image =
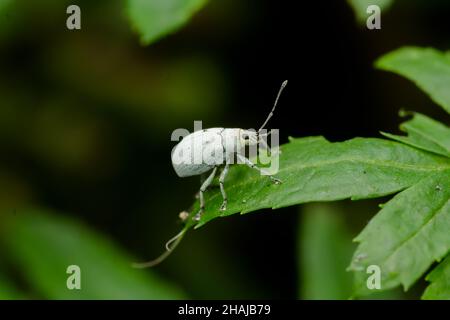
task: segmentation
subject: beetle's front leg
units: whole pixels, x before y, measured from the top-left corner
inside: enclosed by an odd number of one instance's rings
[[[265,170],[261,168],[260,168],[253,163],[247,158],[246,157],[239,154],[237,154],[238,159],[251,168],[257,170],[260,174],[265,175],[266,175],[276,184],[281,184],[282,182],[280,179],[276,178],[271,175]]]
[[[193,219],[196,221],[199,221],[202,213],[203,213],[205,208],[204,195],[203,195],[206,190],[212,182],[216,173],[217,169],[217,167],[214,167],[213,171],[211,173],[201,186],[199,193],[200,208],[198,212],[194,217]]]

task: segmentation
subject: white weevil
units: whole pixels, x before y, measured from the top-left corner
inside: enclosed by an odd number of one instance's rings
[[[282,83],[271,111],[258,131],[248,130],[236,128],[213,128],[197,131],[186,136],[174,147],[172,154],[172,163],[176,173],[180,177],[185,177],[203,174],[211,170],[212,171],[201,186],[199,193],[200,209],[198,213],[194,216],[194,220],[198,221],[205,207],[204,193],[215,177],[218,167],[224,165],[224,167],[220,175],[219,182],[221,193],[223,198],[223,202],[220,208],[221,212],[227,209],[227,196],[224,187],[224,182],[230,167],[236,157],[239,163],[245,164],[263,174],[268,176],[274,183],[279,184],[280,180],[270,175],[262,169],[257,166],[239,152],[242,148],[260,143],[268,147],[263,139],[259,138],[268,135],[267,133],[261,134],[261,131],[272,117],[281,93],[287,84],[287,80]],[[182,157],[185,161],[179,161]]]
[[[204,197],[203,194],[212,182],[216,174],[218,167],[225,165],[220,175],[219,181],[223,202],[220,209],[226,211],[227,201],[227,196],[224,187],[224,181],[227,175],[229,168],[235,156],[242,163],[268,176],[274,183],[278,184],[282,181],[270,175],[262,169],[258,167],[247,158],[238,152],[244,147],[249,146],[256,145],[260,143],[268,149],[264,140],[259,138],[269,135],[266,133],[260,134],[272,116],[278,102],[281,93],[287,84],[287,80],[282,83],[273,106],[269,114],[263,124],[258,131],[248,130],[236,128],[231,129],[225,128],[213,128],[197,131],[184,137],[174,148],[172,154],[172,164],[178,176],[185,177],[199,175],[207,172],[213,170],[202,184],[199,193],[200,205],[200,209],[193,219],[198,221],[205,207]],[[188,224],[182,231],[166,243],[166,251],[156,259],[142,263],[134,263],[133,266],[137,268],[145,268],[154,266],[165,260],[180,242],[188,228]],[[179,216],[184,220],[188,218],[188,213],[184,211]],[[179,161],[182,158],[189,161]]]

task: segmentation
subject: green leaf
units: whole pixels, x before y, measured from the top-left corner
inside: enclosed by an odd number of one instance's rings
[[[50,299],[175,299],[185,297],[181,292],[158,277],[150,270],[139,270],[131,268],[131,263],[135,260],[124,253],[109,241],[93,232],[86,227],[67,218],[41,211],[33,210],[19,212],[13,216],[4,224],[0,234],[1,240],[8,249],[8,255],[25,278],[31,287],[35,289],[40,296]],[[69,265],[78,265],[81,270],[81,290],[68,290],[66,283],[69,276],[66,272]]]
[[[394,0],[347,0],[348,3],[352,8],[358,21],[360,24],[364,24],[368,17],[367,8],[371,5],[378,5],[382,11],[386,10],[392,5],[393,1]]]
[[[222,200],[220,190],[211,188],[205,194],[206,209],[196,227],[202,226],[212,219],[237,213],[246,213],[265,208],[277,208],[314,201],[330,201],[348,198],[359,199],[379,197],[394,193],[413,185],[431,174],[450,169],[450,161],[446,158],[424,152],[400,143],[379,139],[371,139],[357,138],[343,142],[331,143],[322,138],[300,138],[282,146],[279,164],[280,171],[275,175],[284,182],[279,185],[273,184],[267,176],[261,176],[258,172],[242,165],[233,165],[225,182],[225,187],[228,197],[228,209],[223,212],[219,210]],[[198,201],[193,208],[194,214],[198,209]],[[190,219],[188,225],[192,226],[195,222]]]
[[[187,23],[192,16],[206,4],[207,0],[127,0],[127,12],[133,26],[141,35],[141,42],[146,45],[154,42],[164,36],[177,30]]]
[[[376,67],[384,70],[393,72],[408,78],[429,95],[431,99],[450,113],[450,55],[431,48],[405,47],[389,53],[380,58],[376,63]]]
[[[446,169],[438,173],[430,175],[418,183],[397,195],[393,199],[383,206],[382,210],[374,217],[355,240],[360,243],[349,268],[355,272],[355,295],[365,295],[371,292],[367,287],[366,283],[368,275],[366,271],[368,266],[373,265],[379,266],[381,270],[381,289],[386,290],[402,284],[406,290],[430,267],[433,262],[438,261],[444,257],[450,249],[450,170]]]
[[[300,261],[299,266],[299,275],[301,275],[299,285],[301,289],[300,297],[303,299],[327,299],[338,300],[347,299],[351,296],[353,283],[352,274],[346,271],[346,267],[352,255],[354,248],[351,242],[351,236],[343,224],[341,212],[335,208],[338,207],[321,203],[323,204],[312,204],[304,206],[302,218],[300,223],[298,243]]]
[[[432,283],[427,287],[421,299],[434,300],[450,300],[450,255],[445,260],[438,265],[425,279]]]
[[[408,134],[408,136],[401,136],[384,133],[381,134],[392,139],[427,151],[432,152],[448,157],[450,157],[450,128],[439,122],[419,113],[411,113],[414,117],[412,119],[401,124],[400,129]],[[410,114],[408,113],[402,113],[402,115]]]

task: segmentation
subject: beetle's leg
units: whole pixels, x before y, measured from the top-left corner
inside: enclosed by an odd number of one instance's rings
[[[209,186],[213,180],[217,170],[217,167],[214,167],[213,171],[211,173],[201,186],[199,193],[200,209],[193,219],[196,221],[199,221],[201,216],[205,208],[204,196],[203,194]]]
[[[254,169],[261,173],[259,174],[267,175],[275,184],[279,184],[282,182],[281,180],[276,178],[269,174],[268,173],[267,171],[261,168],[260,168],[253,163],[247,158],[246,157],[239,154],[237,154],[238,159],[242,161],[248,166],[253,169]]]
[[[229,169],[229,163],[227,162],[220,176],[219,181],[220,188],[223,199],[223,202],[220,208],[221,211],[225,211],[227,206],[227,196],[224,187],[224,181],[228,173]]]
[[[207,175],[204,173],[203,172],[200,176],[200,185],[202,185],[207,178]],[[199,197],[200,191],[198,191],[195,195],[195,199],[199,199]]]

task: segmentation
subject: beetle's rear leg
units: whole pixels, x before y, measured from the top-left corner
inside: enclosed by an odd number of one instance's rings
[[[203,172],[200,176],[200,185],[202,185],[204,183],[208,176],[204,173]],[[198,191],[195,195],[195,199],[199,199],[199,197],[200,191]]]
[[[260,168],[253,163],[247,158],[246,157],[239,154],[237,154],[238,159],[242,161],[248,166],[253,169],[257,170],[260,174],[266,175],[276,184],[281,184],[282,182],[280,179],[276,178],[271,175],[265,170],[261,168]]]
[[[211,173],[201,186],[199,193],[200,208],[198,212],[194,217],[193,219],[196,221],[199,221],[202,213],[203,213],[205,208],[204,195],[203,195],[206,190],[209,186],[213,180],[217,170],[217,167],[214,167],[213,171]]]
[[[227,162],[220,176],[219,181],[220,188],[223,199],[223,202],[220,208],[221,211],[225,211],[227,207],[227,196],[224,187],[224,182],[229,170],[229,163]]]

